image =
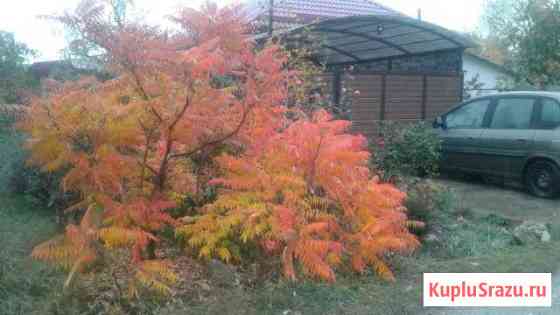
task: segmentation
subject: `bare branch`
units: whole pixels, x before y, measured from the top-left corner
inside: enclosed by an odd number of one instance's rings
[[[240,132],[246,121],[254,105],[251,105],[246,108],[239,123],[237,125],[235,129],[230,132],[218,138],[208,142],[203,143],[194,149],[188,152],[174,154],[170,156],[170,159],[189,157],[198,152],[202,150],[219,144],[230,139],[235,136]]]

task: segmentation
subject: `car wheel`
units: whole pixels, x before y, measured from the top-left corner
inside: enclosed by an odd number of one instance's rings
[[[552,162],[544,160],[539,160],[530,164],[527,169],[525,175],[525,182],[528,189],[534,195],[543,198],[552,198],[557,196],[560,191],[560,170],[557,165]]]

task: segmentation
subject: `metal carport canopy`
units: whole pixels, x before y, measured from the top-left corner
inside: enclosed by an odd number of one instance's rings
[[[301,37],[308,32],[312,35],[318,34],[321,41],[318,56],[329,65],[366,63],[391,58],[426,54],[431,52],[463,49],[476,46],[472,41],[454,32],[433,24],[404,16],[394,15],[364,15],[330,19],[296,28],[282,33],[290,40],[302,39]]]

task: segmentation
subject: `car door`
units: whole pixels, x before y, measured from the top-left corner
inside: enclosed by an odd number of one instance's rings
[[[484,162],[480,164],[481,170],[485,173],[509,177],[517,177],[520,173],[518,170],[522,168],[534,143],[536,131],[534,127],[534,122],[536,117],[537,97],[529,96],[506,96],[502,97],[497,97],[491,108],[490,121],[488,128],[484,129],[481,137],[479,150]]]
[[[479,141],[491,102],[491,98],[473,100],[460,106],[443,116],[444,128],[438,129],[438,133],[442,141],[442,160],[441,167],[444,169],[456,169],[469,171],[476,170],[478,165],[479,155],[478,149]]]
[[[560,153],[557,148],[560,141],[560,101],[546,97],[540,100],[537,111],[536,132],[534,143],[534,147],[531,153],[532,156],[548,157],[557,161],[560,159]]]

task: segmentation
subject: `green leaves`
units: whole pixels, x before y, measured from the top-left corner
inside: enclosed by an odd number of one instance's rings
[[[18,90],[31,87],[34,85],[33,79],[25,65],[29,58],[35,56],[36,53],[24,44],[16,41],[13,34],[0,30],[0,103],[16,103],[18,100]]]
[[[560,0],[491,0],[486,6],[483,19],[487,25],[489,33],[496,37],[503,47],[506,47],[508,55],[506,65],[516,73],[518,83],[529,83],[541,89],[551,85],[558,85],[560,81],[560,58],[558,52],[560,48]]]
[[[394,176],[406,175],[421,176],[432,176],[437,174],[439,167],[441,141],[433,131],[431,127],[423,123],[412,124],[404,126],[402,124],[387,122],[381,128],[382,137],[376,140],[371,141],[374,158],[373,162],[375,167],[383,172],[384,178],[388,179]]]

